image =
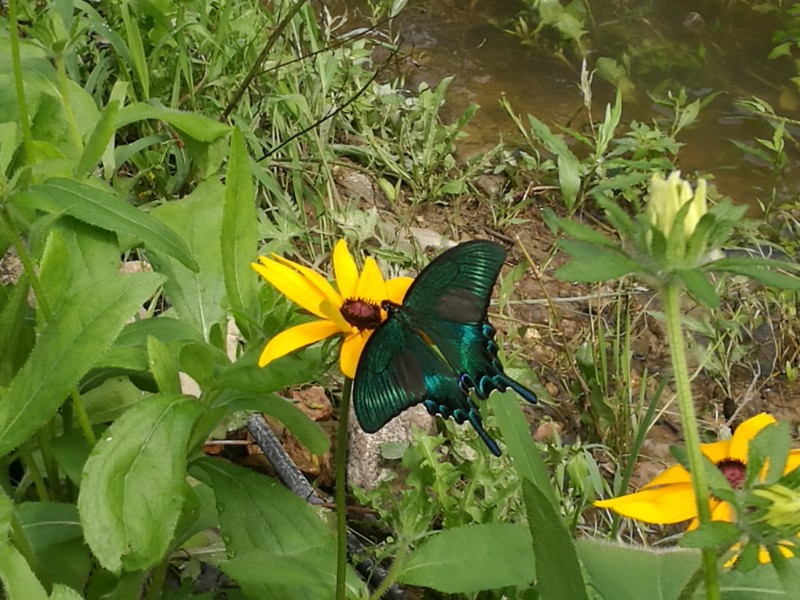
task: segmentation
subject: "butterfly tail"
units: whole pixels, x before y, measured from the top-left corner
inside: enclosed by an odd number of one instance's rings
[[[500,449],[497,444],[488,434],[483,427],[480,416],[476,409],[474,408],[467,413],[467,418],[483,441],[489,449],[495,456],[500,457],[501,453]]]
[[[510,388],[527,401],[534,404],[538,401],[537,396],[531,390],[504,374],[502,374],[498,379],[497,384],[499,389],[503,391],[508,388]]]

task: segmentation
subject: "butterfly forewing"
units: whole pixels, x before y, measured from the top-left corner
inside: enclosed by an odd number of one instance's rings
[[[501,246],[492,242],[478,240],[464,243],[448,250],[438,257],[420,273],[407,292],[402,309],[407,313],[432,322],[439,320],[455,321],[461,323],[473,323],[484,320],[493,288],[505,258],[505,252]]]

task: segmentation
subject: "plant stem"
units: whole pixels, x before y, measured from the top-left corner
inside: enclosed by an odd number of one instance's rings
[[[21,64],[20,51],[19,25],[17,11],[17,0],[8,0],[8,14],[10,33],[10,42],[16,94],[25,155],[26,161],[29,165],[34,163],[35,158],[33,146],[33,140],[25,95]]]
[[[691,389],[685,351],[685,343],[682,330],[680,309],[681,287],[677,282],[668,282],[663,289],[662,297],[665,311],[669,346],[685,444],[697,507],[698,518],[701,525],[707,523],[712,519],[709,502],[709,493]],[[711,549],[702,549],[707,600],[720,600],[719,578],[715,551]]]
[[[348,439],[348,424],[352,385],[352,381],[349,377],[345,377],[343,387],[342,396],[339,407],[336,452],[336,482],[335,493],[337,524],[337,573],[336,600],[344,600],[346,588],[347,546],[346,501],[346,470]]]

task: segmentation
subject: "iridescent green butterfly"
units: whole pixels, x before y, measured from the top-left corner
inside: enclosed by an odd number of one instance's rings
[[[471,397],[471,392],[484,401],[493,390],[512,389],[529,402],[535,403],[537,399],[533,392],[506,375],[497,355],[498,347],[494,339],[496,331],[486,318],[492,290],[505,259],[505,250],[495,242],[477,240],[456,245],[433,260],[414,280],[401,305],[386,301],[381,305],[389,316],[372,334],[359,359],[353,390],[354,408],[361,427],[368,433],[374,433],[407,408],[422,403],[432,415],[439,414],[460,424],[469,421],[494,455],[501,455],[499,447],[483,428],[480,414]]]

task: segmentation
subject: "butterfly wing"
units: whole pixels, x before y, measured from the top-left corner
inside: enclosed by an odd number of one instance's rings
[[[423,332],[443,355],[454,372],[463,378],[466,386],[474,389],[479,398],[486,399],[494,389],[503,391],[510,387],[529,402],[537,402],[534,393],[506,375],[497,355],[498,347],[494,339],[496,331],[488,322],[486,314],[494,286],[505,259],[505,250],[499,245],[491,241],[477,240],[458,245],[439,256],[419,275],[407,292],[402,308],[405,317],[413,329]]]
[[[468,389],[437,352],[409,327],[401,315],[391,317],[372,334],[360,357],[353,388],[354,408],[361,428],[368,433],[375,433],[392,418],[414,405],[423,403],[432,415],[440,414],[446,418],[453,418],[457,423],[470,422],[492,452],[499,457],[500,449],[483,428],[480,413],[470,398]]]

